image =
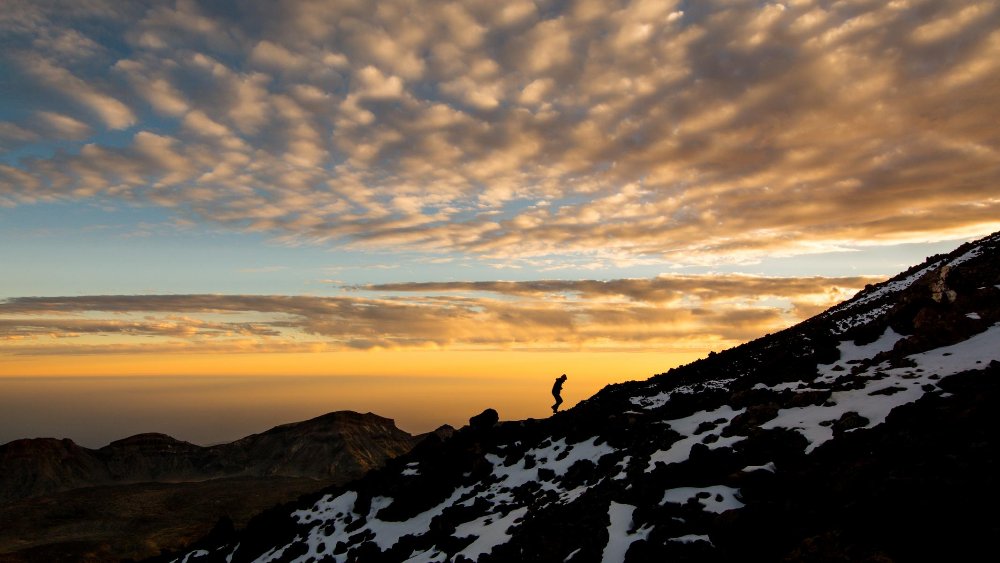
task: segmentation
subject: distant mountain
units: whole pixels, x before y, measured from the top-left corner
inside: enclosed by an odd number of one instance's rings
[[[252,476],[270,476],[348,479],[358,477],[388,459],[409,451],[419,439],[397,428],[392,420],[372,414],[340,411],[302,422],[288,424],[226,444],[202,447],[161,434],[141,434],[122,439],[96,450],[84,448],[67,439],[30,439],[14,441],[0,446],[0,503],[42,494],[63,491],[86,486],[150,482],[198,481],[223,477]]]
[[[150,557],[165,548],[177,548],[209,532],[220,518],[242,525],[256,512],[330,485],[350,481],[408,451],[425,436],[413,436],[397,428],[392,420],[375,415],[343,411],[296,423],[283,425],[227,444],[202,447],[161,434],[142,434],[119,440],[97,450],[80,447],[70,440],[44,439],[19,440],[0,446],[0,561],[116,561],[126,557]],[[443,427],[437,434],[447,435],[450,427]]]
[[[486,413],[446,440],[430,439],[355,482],[333,488],[255,517],[242,532],[218,534],[162,561],[206,562],[283,561],[536,561],[540,562],[755,561],[982,561],[1000,535],[1000,518],[992,508],[1000,501],[1000,443],[995,415],[1000,407],[1000,233],[914,267],[797,326],[642,381],[612,385],[572,409],[547,419],[495,423],[495,413]]]

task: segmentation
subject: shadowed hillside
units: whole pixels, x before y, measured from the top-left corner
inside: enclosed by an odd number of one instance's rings
[[[398,429],[391,420],[376,415],[343,411],[298,423],[288,424],[226,444],[202,447],[159,434],[141,434],[120,440],[96,450],[81,447],[69,440],[43,439],[19,440],[0,446],[0,561],[116,561],[124,557],[148,557],[166,549],[175,549],[208,533],[220,520],[241,526],[255,513],[308,492],[354,479],[411,449],[421,439]]]
[[[1000,441],[993,429],[1000,388],[1000,233],[915,267],[804,323],[644,381],[612,385],[570,410],[545,420],[499,422],[487,412],[446,440],[432,439],[359,480],[269,511],[252,520],[243,531],[209,538],[161,561],[399,561],[422,562],[459,561],[868,561],[977,560],[1000,532],[1000,517],[973,509],[1000,502]]]

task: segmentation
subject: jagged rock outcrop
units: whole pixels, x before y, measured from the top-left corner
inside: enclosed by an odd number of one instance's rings
[[[361,479],[259,515],[242,531],[196,544],[183,553],[161,557],[163,561],[207,562],[278,561],[539,561],[873,561],[976,560],[990,551],[1000,529],[1000,517],[972,509],[1000,502],[1000,438],[993,429],[1000,398],[1000,234],[996,234],[911,269],[804,323],[643,381],[612,385],[572,409],[549,418],[464,427],[447,440],[430,440]]]

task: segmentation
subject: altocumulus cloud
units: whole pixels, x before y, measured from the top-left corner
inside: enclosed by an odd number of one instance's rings
[[[403,284],[350,288],[351,295],[333,297],[244,295],[127,295],[13,298],[0,302],[0,335],[6,354],[111,353],[173,351],[209,352],[312,351],[379,348],[516,349],[593,349],[638,350],[695,347],[737,343],[789,325],[839,301],[876,278],[762,278],[734,275],[662,277],[650,280],[495,282],[485,283]]]
[[[901,242],[980,234],[998,228],[1000,164],[995,124],[1000,122],[1000,7],[997,2],[944,0],[742,1],[386,1],[90,2],[78,4],[9,0],[0,14],[0,52],[11,109],[0,124],[0,145],[18,155],[0,163],[0,204],[11,206],[46,200],[90,198],[146,202],[174,209],[181,216],[295,240],[453,252],[504,259],[573,254],[664,258],[682,263],[751,259],[763,254],[819,252],[851,244]]]

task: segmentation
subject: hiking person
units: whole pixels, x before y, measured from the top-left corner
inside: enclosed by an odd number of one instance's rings
[[[552,390],[552,394],[556,401],[552,408],[554,414],[557,412],[559,407],[563,401],[560,394],[562,389],[563,384],[567,378],[566,374],[562,374],[560,377],[556,378]]]

